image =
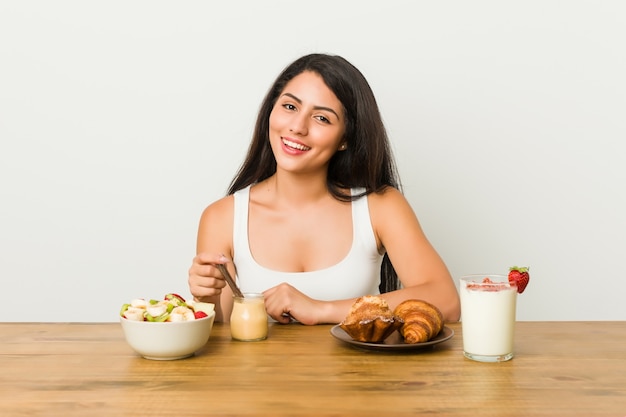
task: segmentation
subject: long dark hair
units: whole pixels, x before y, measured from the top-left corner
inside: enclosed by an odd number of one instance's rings
[[[267,93],[261,105],[254,130],[253,137],[244,162],[233,179],[228,190],[229,195],[239,190],[268,178],[276,172],[276,161],[270,146],[269,137],[269,118],[276,101],[288,82],[304,71],[311,71],[321,76],[326,84],[342,104],[346,119],[345,139],[347,146],[346,150],[334,154],[329,163],[327,179],[327,186],[331,194],[340,201],[352,201],[371,193],[382,192],[387,186],[400,190],[401,186],[388,138],[375,97],[368,82],[359,70],[342,57],[324,54],[311,54],[299,58],[283,70]],[[392,291],[399,287],[398,277],[386,253],[381,268],[381,281],[379,287],[381,293]],[[361,187],[366,190],[362,193],[352,196],[349,190],[356,187]]]

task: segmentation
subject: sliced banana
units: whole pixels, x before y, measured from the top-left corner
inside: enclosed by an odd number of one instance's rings
[[[169,317],[167,321],[173,322],[186,321],[191,321],[195,320],[195,316],[193,310],[188,307],[184,306],[179,306],[174,308],[171,312]]]

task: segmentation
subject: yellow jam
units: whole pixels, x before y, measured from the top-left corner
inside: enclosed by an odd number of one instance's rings
[[[244,298],[234,297],[234,301],[233,308],[230,320],[231,335],[233,339],[243,341],[257,341],[266,339],[268,334],[268,322],[263,295],[261,294],[244,294]]]

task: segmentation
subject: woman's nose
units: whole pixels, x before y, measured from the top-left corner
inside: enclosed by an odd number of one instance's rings
[[[295,114],[291,122],[291,126],[289,130],[295,134],[304,135],[308,134],[308,118],[303,114]]]

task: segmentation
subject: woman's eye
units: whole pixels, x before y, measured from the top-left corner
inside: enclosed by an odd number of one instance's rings
[[[288,103],[284,103],[286,104],[283,104],[283,107],[288,110],[294,110],[297,108],[292,104]]]
[[[317,117],[318,121],[319,120],[324,123],[330,123],[330,120],[325,117],[326,116],[320,115],[315,117]]]

